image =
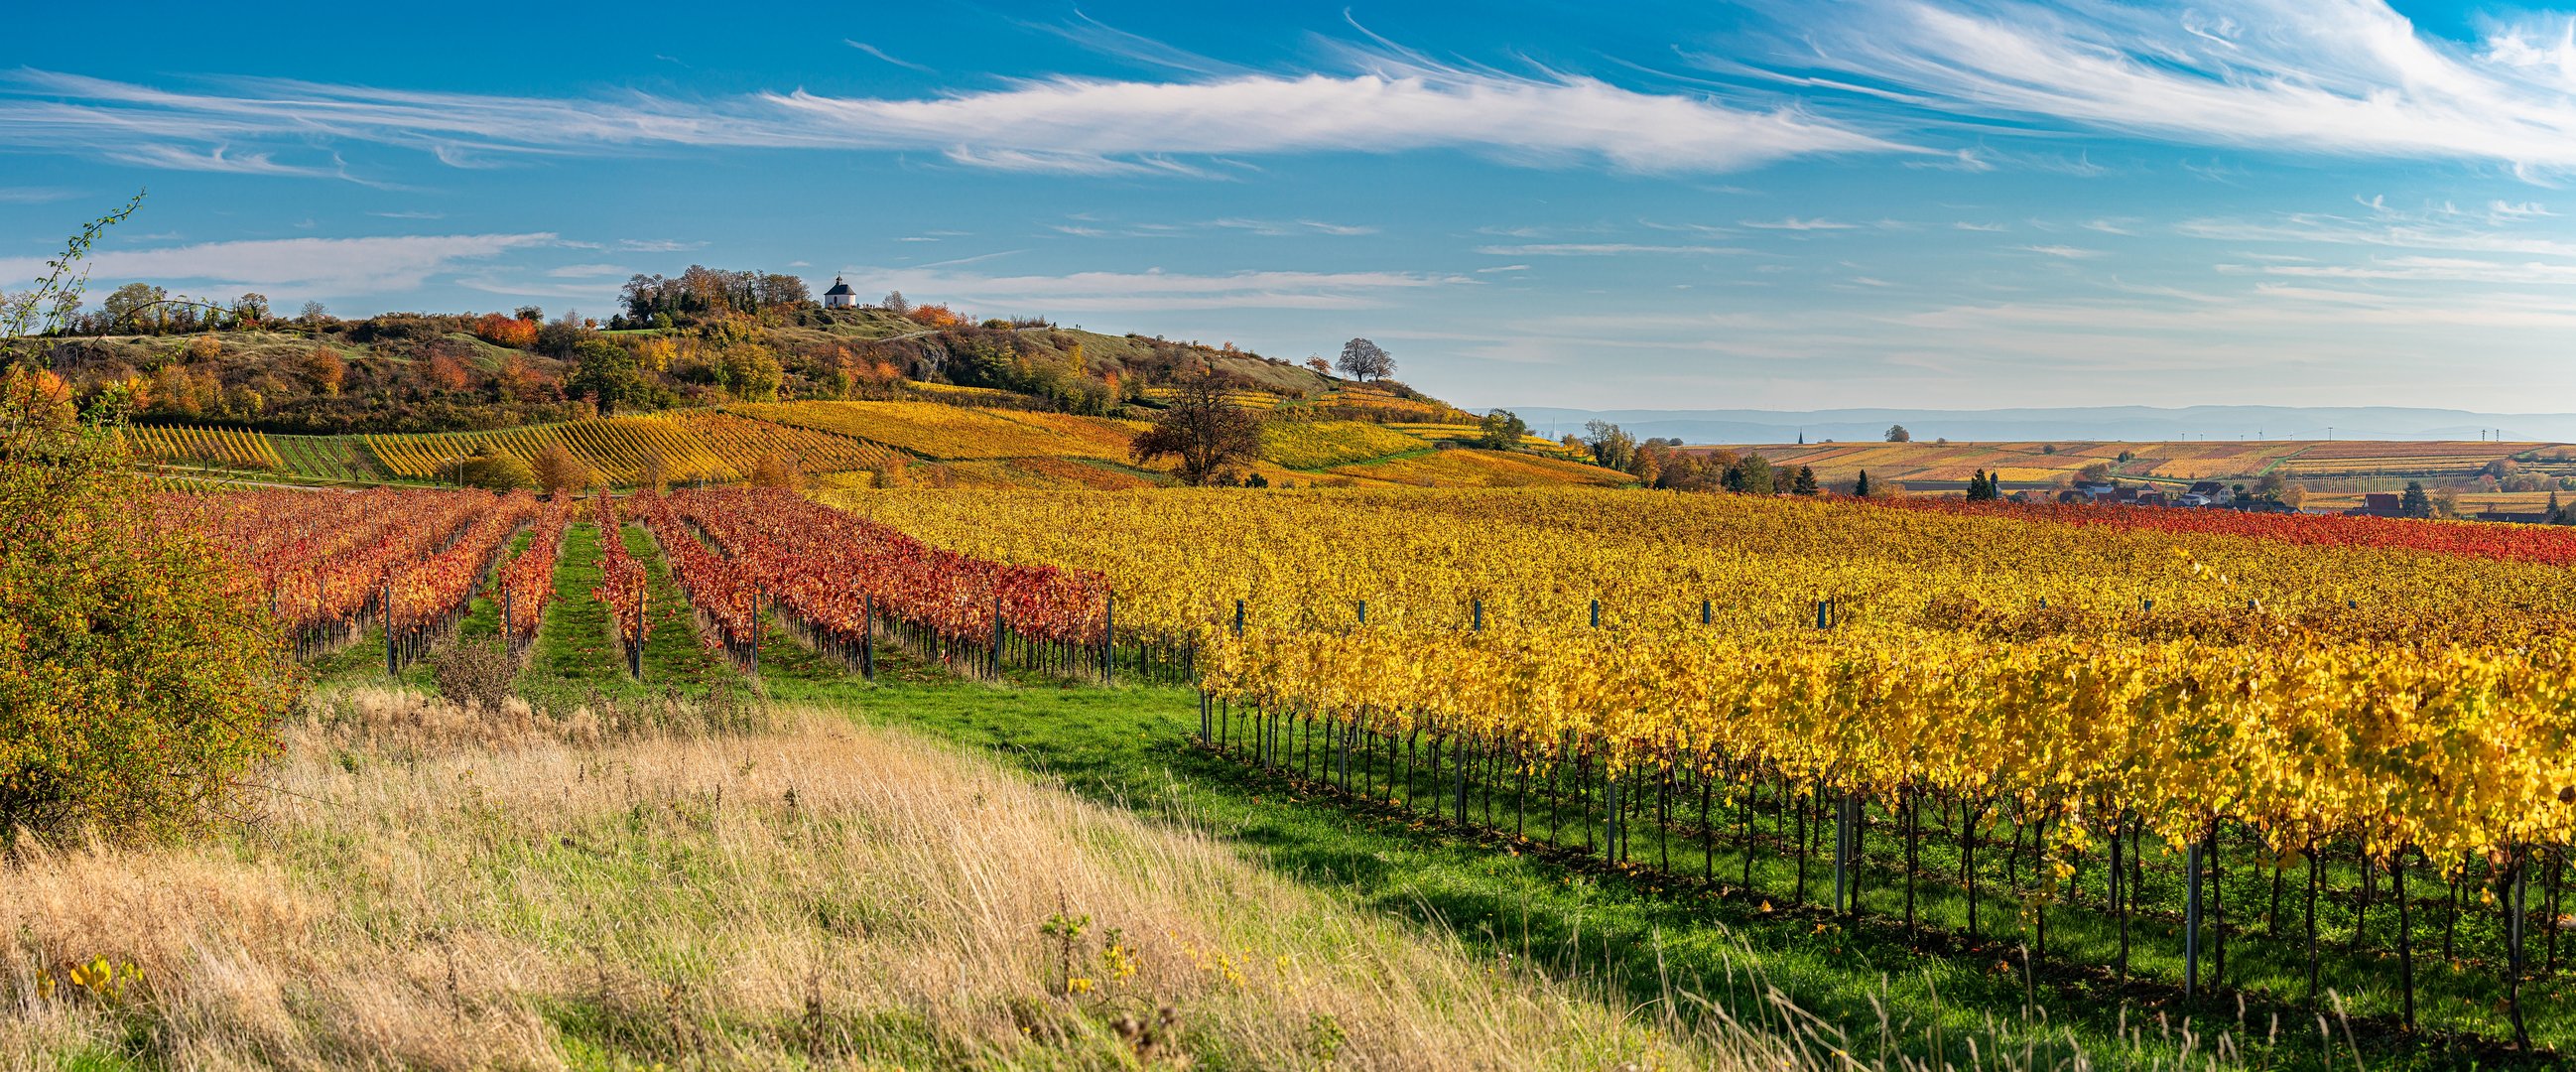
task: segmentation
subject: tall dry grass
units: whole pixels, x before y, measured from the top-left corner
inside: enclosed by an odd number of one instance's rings
[[[613,734],[520,711],[472,716],[412,697],[361,693],[296,727],[267,819],[222,844],[156,849],[38,848],[10,869],[0,895],[0,1064],[26,1068],[123,1053],[184,1068],[402,1066],[433,1068],[600,1066],[647,1062],[733,1066],[1482,1069],[1809,1066],[1831,1058],[1764,1032],[1678,1025],[1614,1009],[1576,986],[1530,973],[1260,868],[1204,832],[1096,805],[1038,780],[903,734],[822,716],[777,716],[737,734]],[[71,966],[101,959],[141,973],[113,997],[69,982]],[[1068,943],[1041,933],[1057,917],[1086,921]]]

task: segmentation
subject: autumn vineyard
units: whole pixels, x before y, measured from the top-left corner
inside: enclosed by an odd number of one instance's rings
[[[625,673],[643,674],[651,585],[624,535],[640,527],[708,654],[758,676],[767,623],[861,682],[889,651],[970,678],[1072,687],[1181,685],[1196,696],[1195,745],[1311,794],[1604,871],[1815,914],[1820,927],[1885,927],[1931,949],[2014,948],[2014,972],[2096,975],[2177,995],[2354,1014],[2490,1045],[2556,1045],[2576,1024],[2560,995],[2576,810],[2576,591],[2560,582],[2576,551],[2561,529],[2230,513],[1534,491],[843,492],[825,502],[782,490],[722,488],[556,500],[472,491],[163,493],[159,523],[205,534],[247,571],[306,660],[374,638],[390,672],[427,653],[481,594],[498,605],[514,657],[548,624],[559,554],[577,525],[598,542],[598,600]]]

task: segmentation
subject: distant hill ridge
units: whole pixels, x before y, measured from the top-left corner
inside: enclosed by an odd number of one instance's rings
[[[1901,424],[1919,441],[1940,438],[1967,441],[2190,441],[2322,439],[2471,440],[2501,438],[2506,442],[2576,442],[2576,413],[2510,414],[2414,407],[2308,407],[2208,405],[2170,408],[2141,406],[2004,408],[1984,410],[1860,408],[1795,411],[1747,409],[1588,410],[1539,406],[1511,407],[1543,435],[1577,431],[1591,419],[1616,423],[1639,438],[1678,438],[1690,444],[1771,444],[1882,439],[1890,426]]]

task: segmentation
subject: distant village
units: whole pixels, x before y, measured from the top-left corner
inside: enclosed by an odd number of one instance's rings
[[[2022,490],[2009,495],[2007,500],[2023,504],[2057,503],[2179,508],[2211,508],[2263,513],[2338,513],[2349,516],[2396,518],[2429,516],[2420,508],[2410,508],[2403,493],[2364,493],[2361,505],[2339,511],[2305,511],[2275,499],[2248,496],[2244,485],[2213,480],[2197,481],[2178,494],[2156,486],[2108,481],[2079,482],[2068,488]],[[2519,511],[2489,510],[2461,515],[2461,519],[2502,523],[2551,524],[2555,519],[2549,510]]]

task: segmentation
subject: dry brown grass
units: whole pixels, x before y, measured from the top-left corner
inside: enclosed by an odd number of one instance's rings
[[[0,1066],[31,1067],[127,1054],[180,1067],[616,1067],[657,1062],[743,1067],[1179,1067],[1485,1069],[1783,1065],[1784,1052],[1748,1034],[1691,1036],[1617,1012],[1572,986],[1474,957],[1465,947],[1262,869],[1208,834],[1087,802],[1059,788],[901,733],[819,716],[784,717],[762,733],[611,739],[593,716],[556,722],[523,711],[480,717],[389,694],[361,694],[297,728],[265,823],[220,845],[150,850],[62,847],[29,854],[0,887]],[[143,981],[111,1001],[66,984],[65,967],[99,958],[138,965]],[[1072,954],[1092,993],[1070,998],[1043,925],[1060,911],[1089,921]],[[1102,949],[1113,927],[1133,956],[1134,975],[1120,979]]]

